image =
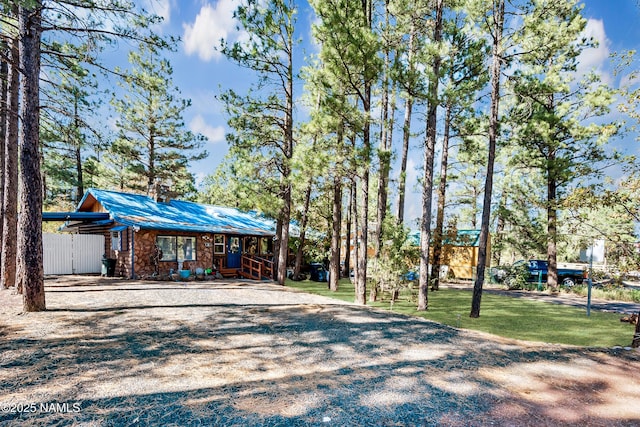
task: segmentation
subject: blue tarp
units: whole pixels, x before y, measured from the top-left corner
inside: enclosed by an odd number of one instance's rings
[[[200,232],[264,236],[272,236],[276,233],[274,221],[255,213],[243,212],[237,209],[183,201],[172,200],[167,203],[157,202],[149,196],[111,191],[107,190],[88,189],[78,207],[78,211],[91,208],[87,201],[90,196],[98,201],[115,222],[129,226],[134,226],[144,229],[171,231]]]

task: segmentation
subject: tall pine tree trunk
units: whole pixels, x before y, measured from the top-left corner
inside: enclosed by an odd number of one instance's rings
[[[41,25],[42,0],[35,0],[28,4],[31,7],[19,6],[20,38],[20,62],[23,75],[20,86],[22,105],[21,111],[22,125],[20,143],[20,205],[21,209],[18,224],[18,259],[21,260],[17,277],[18,286],[23,289],[23,308],[25,312],[46,310],[45,302],[42,243],[42,209],[43,205],[42,182],[40,171],[39,136],[39,92]]]
[[[306,240],[306,234],[308,221],[308,217],[313,181],[310,177],[307,184],[307,187],[305,191],[305,196],[303,210],[300,227],[300,232],[299,245],[297,249],[295,262],[293,276],[295,280],[300,280],[300,275],[302,266],[304,251]]]
[[[77,92],[74,101],[74,133],[73,131],[74,138],[77,138],[74,145],[74,149],[76,168],[76,197],[75,201],[78,205],[84,196],[84,186],[82,156],[82,146],[80,132],[80,120],[78,112],[78,99]]]
[[[500,200],[498,208],[498,213],[496,221],[496,229],[495,234],[493,237],[491,246],[492,248],[492,256],[493,264],[497,266],[501,264],[502,238],[506,223],[505,218],[503,212],[506,207],[507,201],[507,192],[503,190]]]
[[[493,177],[497,135],[498,137],[499,118],[500,73],[501,67],[501,50],[505,5],[505,0],[494,0],[493,44],[492,51],[491,80],[491,105],[489,121],[489,144],[483,204],[481,230],[479,241],[478,261],[472,299],[471,318],[478,318],[480,314],[480,309],[488,247],[492,191],[493,193]]]
[[[413,104],[413,97],[411,93],[408,93],[405,101],[405,112],[403,126],[403,139],[400,170],[398,189],[397,218],[397,224],[403,224],[404,220],[404,211],[406,187],[406,173],[408,157],[409,146],[411,134],[411,123]],[[412,22],[411,31],[409,38],[408,61],[411,74],[412,72],[415,38],[415,28]]]
[[[393,130],[392,125],[393,120],[391,111],[390,94],[390,48],[388,39],[384,46],[384,74],[382,84],[381,115],[381,122],[379,148],[378,154],[379,162],[378,188],[377,201],[377,217],[375,234],[376,238],[375,245],[375,256],[378,256],[382,243],[384,222],[387,211],[388,185],[390,171],[391,155],[390,150]],[[389,27],[389,1],[385,0],[385,32]],[[372,286],[370,298],[370,301],[375,301],[377,288]]]
[[[436,53],[433,59],[432,75],[429,84],[429,93],[424,160],[424,172],[422,202],[422,210],[420,248],[419,289],[417,311],[424,311],[428,309],[429,262],[429,250],[431,234],[430,224],[431,217],[433,170],[435,151],[438,99],[438,91],[441,59],[440,54]],[[437,46],[441,42],[442,36],[443,8],[443,0],[438,0],[436,4],[436,18],[433,41]]]
[[[282,186],[282,202],[283,204],[280,215],[282,224],[279,242],[280,241],[278,260],[277,279],[277,283],[281,285],[285,285],[287,266],[288,268],[288,257],[289,249],[288,245],[289,237],[289,231],[291,200],[291,184],[287,182]],[[286,179],[288,180],[288,175]]]
[[[294,144],[293,133],[293,116],[294,100],[293,83],[294,79],[293,64],[293,50],[288,48],[287,53],[286,64],[287,68],[286,75],[286,80],[283,82],[285,95],[284,127],[283,131],[284,135],[283,150],[284,158],[282,167],[282,207],[281,214],[282,226],[280,239],[281,243],[279,255],[277,274],[277,282],[281,285],[285,284],[288,261],[288,248],[291,211],[292,187],[290,180],[291,170],[290,162],[293,156],[293,148]],[[285,46],[294,46],[292,32],[286,31],[287,41]]]
[[[333,196],[332,231],[330,251],[329,280],[329,288],[333,291],[337,291],[340,277],[340,257],[342,214],[342,179],[336,174],[333,181]]]
[[[281,243],[280,241],[282,233],[282,221],[280,217],[276,221],[276,225],[275,238],[273,250],[273,280],[277,280],[277,276],[279,269],[279,258]]]
[[[360,269],[359,260],[359,254],[361,250],[361,243],[359,239],[360,233],[360,225],[358,199],[358,182],[354,179],[352,186],[353,190],[352,199],[352,211],[353,231],[354,239],[355,239],[353,255],[354,257],[354,278],[353,278],[355,287],[357,290],[358,282],[358,278],[360,274],[359,267]]]
[[[440,281],[440,270],[442,255],[445,205],[446,199],[447,171],[448,165],[449,137],[451,117],[451,105],[447,105],[445,113],[445,118],[443,146],[441,162],[440,179],[438,190],[438,198],[436,220],[436,226],[433,239],[434,243],[432,269],[432,290],[438,290]]]
[[[547,214],[548,218],[547,253],[548,268],[547,281],[548,288],[554,291],[558,291],[558,277],[557,254],[557,249],[556,245],[557,239],[557,212],[556,208],[557,198],[557,184],[553,176],[551,171],[548,171],[548,199]],[[553,155],[550,156],[550,163],[553,163],[554,159]]]
[[[355,290],[355,302],[362,305],[366,305],[366,290],[368,251],[369,191],[369,181],[371,158],[371,126],[370,119],[371,107],[372,85],[368,75],[369,68],[372,66],[369,62],[369,58],[363,58],[364,62],[363,67],[363,94],[362,99],[365,122],[363,129],[362,150],[360,181],[361,185],[361,205],[360,220],[358,238],[358,253],[357,257],[358,271]],[[365,24],[370,30],[372,27],[372,4],[371,0],[362,1],[363,10],[366,21]]]
[[[342,272],[342,276],[350,278],[351,270],[351,251],[352,229],[352,221],[353,215],[352,215],[354,203],[354,185],[351,181],[349,188],[349,200],[347,208],[347,217],[345,227],[345,248],[344,267]]]
[[[3,231],[1,265],[1,278],[3,287],[8,287],[16,285],[17,251],[17,226],[18,216],[17,212],[18,200],[18,141],[19,137],[18,132],[19,87],[20,83],[19,70],[19,43],[17,37],[10,41],[9,46],[10,60],[8,66],[7,84],[8,82],[7,95],[6,135],[3,142],[5,147],[4,182],[4,197],[2,201],[3,209]],[[18,8],[14,5],[14,12],[17,18]]]
[[[1,175],[0,180],[0,264],[1,262],[1,254],[2,240],[4,235],[3,231],[4,223],[3,219],[5,215],[4,209],[5,171],[5,156],[6,148],[5,141],[6,137],[7,119],[8,91],[8,64],[5,58],[9,58],[9,54],[6,41],[0,41],[0,52],[3,58],[0,58],[0,171]]]
[[[558,186],[555,167],[551,166],[546,172],[547,176],[547,219],[548,223],[547,244],[547,255],[548,267],[547,282],[548,288],[557,291],[558,287],[557,244],[557,192]],[[549,113],[555,111],[554,98],[553,93],[548,95],[546,108]],[[547,165],[557,165],[556,150],[552,148],[549,153]]]

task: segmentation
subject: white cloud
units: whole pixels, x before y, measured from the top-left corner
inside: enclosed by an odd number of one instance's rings
[[[225,141],[225,129],[223,126],[219,126],[215,127],[208,124],[201,115],[197,115],[190,121],[189,127],[192,132],[201,134],[208,138],[209,142],[214,143]]]
[[[171,0],[141,0],[142,7],[148,11],[154,14],[163,18],[161,26],[166,26],[170,23],[171,15]]]
[[[589,19],[586,26],[581,35],[582,37],[591,38],[598,42],[598,47],[585,49],[578,58],[578,74],[582,75],[590,71],[595,70],[601,72],[605,66],[609,62],[610,50],[610,42],[606,35],[603,20]]]
[[[219,0],[215,7],[206,2],[200,10],[193,23],[189,24],[183,24],[184,33],[182,37],[187,55],[197,54],[200,59],[207,62],[211,60],[220,58],[221,54],[218,49],[221,38],[230,41],[236,40],[242,37],[242,33],[237,30],[237,22],[233,17],[233,13],[237,8],[238,4],[236,0]]]

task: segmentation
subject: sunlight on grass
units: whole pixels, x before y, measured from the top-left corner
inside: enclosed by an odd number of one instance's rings
[[[400,293],[400,299],[391,306],[388,294],[380,295],[377,302],[367,304],[370,306],[408,315],[418,316],[450,326],[486,332],[505,337],[533,341],[584,346],[606,347],[631,345],[634,329],[629,324],[620,322],[621,314],[592,311],[591,316],[587,317],[584,309],[512,297],[483,293],[480,319],[469,318],[472,294],[470,290],[460,290],[443,288],[436,292],[429,292],[429,309],[425,312],[416,312],[416,291],[404,291]],[[314,282],[306,280],[301,282],[287,281],[287,285],[310,293],[326,296],[349,302],[354,302],[354,286],[346,279],[340,281],[339,289],[336,293],[329,290],[326,282]]]

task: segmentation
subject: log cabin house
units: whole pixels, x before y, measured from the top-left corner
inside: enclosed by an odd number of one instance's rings
[[[89,188],[75,211],[67,215],[62,231],[86,234],[103,234],[105,238],[105,260],[111,268],[110,275],[132,278],[167,276],[180,270],[193,272],[200,271],[216,270],[226,277],[242,276],[255,279],[269,279],[273,277],[272,260],[275,231],[275,222],[256,213],[240,211],[236,209],[176,200],[157,201],[150,196]]]

